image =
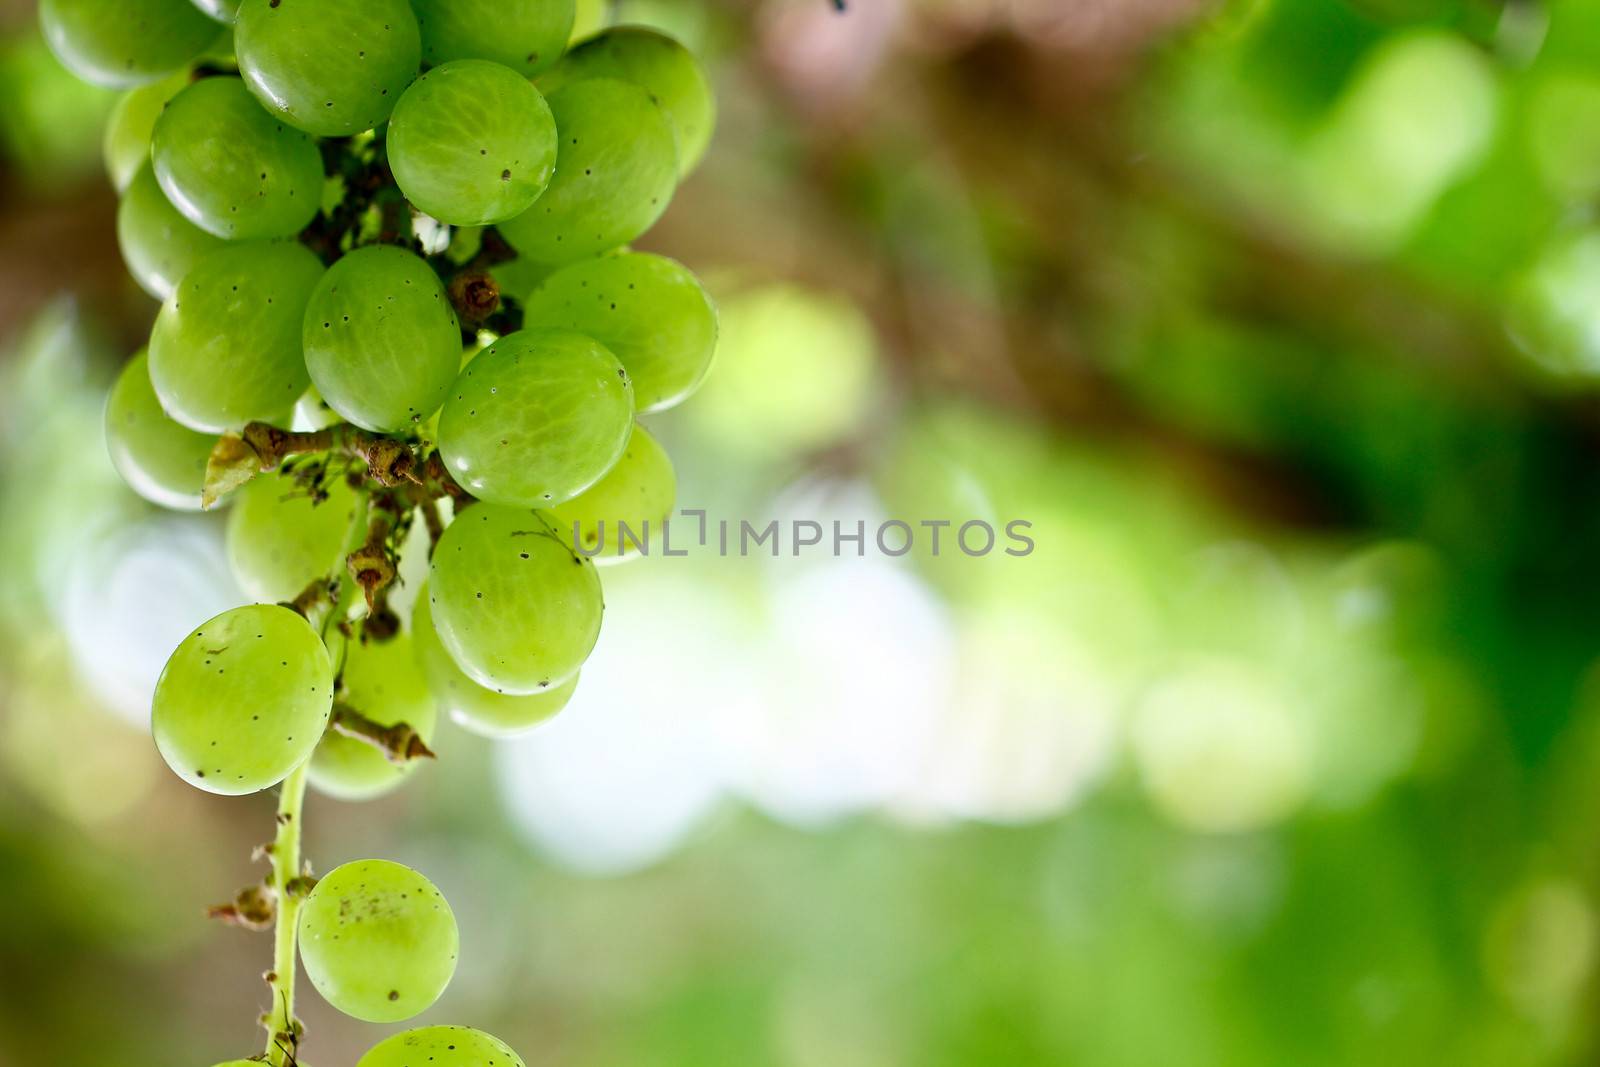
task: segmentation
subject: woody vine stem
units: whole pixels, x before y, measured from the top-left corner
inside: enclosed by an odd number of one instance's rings
[[[271,848],[272,884],[277,900],[273,965],[266,977],[273,1001],[266,1018],[268,1036],[266,1054],[268,1063],[276,1067],[293,1067],[299,1039],[299,1025],[294,1016],[297,926],[299,907],[305,891],[300,872],[301,829],[307,769],[302,765],[282,783],[276,817],[277,833]]]
[[[452,480],[435,453],[420,461],[416,449],[406,441],[372,434],[344,424],[312,432],[291,432],[263,423],[252,423],[238,436],[224,436],[214,449],[207,471],[207,494],[217,498],[261,472],[276,469],[298,456],[321,453],[365,462],[367,470],[349,475],[358,485],[356,506],[344,539],[346,575],[318,577],[287,605],[307,618],[321,635],[338,669],[348,640],[383,640],[392,635],[385,595],[395,578],[393,551],[400,516],[420,505],[425,513],[438,498],[450,496],[462,507],[473,499]],[[280,787],[274,840],[262,850],[272,867],[264,885],[243,890],[232,903],[211,909],[213,915],[252,929],[274,928],[273,966],[264,975],[272,1000],[261,1021],[267,1032],[265,1060],[272,1067],[295,1067],[302,1030],[294,1014],[299,911],[314,882],[301,860],[307,769],[303,764]],[[347,704],[336,701],[327,730],[373,745],[392,762],[401,763],[434,755],[409,724],[378,725]],[[357,624],[350,621],[357,588],[364,594],[368,610]]]

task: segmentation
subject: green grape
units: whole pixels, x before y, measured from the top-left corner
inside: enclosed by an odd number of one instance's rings
[[[105,435],[112,462],[125,482],[143,498],[166,508],[195,511],[201,508],[201,490],[208,458],[216,438],[193,431],[171,420],[160,406],[149,380],[147,354],[142,350],[126,364],[109,394],[105,411]]]
[[[665,210],[676,185],[676,159],[672,128],[661,110],[638,86],[612,79],[599,78],[573,82],[546,97],[558,130],[559,148],[555,171],[545,192],[526,213],[499,225],[501,233],[521,255],[540,262],[558,264],[586,258],[628,243],[647,230]]]
[[[234,1060],[215,1065],[215,1067],[261,1067],[260,1061],[254,1060]]]
[[[430,569],[429,602],[436,633],[457,664],[474,681],[497,692],[522,696],[546,690],[575,674],[594,647],[601,623],[603,600],[597,570],[568,546],[549,513],[474,503],[447,528],[436,546]]]
[[[624,26],[607,30],[575,47],[537,81],[546,93],[576,81],[596,77],[616,78],[639,85],[664,110],[675,132],[679,176],[690,173],[705,153],[715,127],[716,103],[708,78],[692,53],[676,40],[653,29],[640,26]]]
[[[601,565],[619,562],[639,554],[640,544],[648,537],[660,538],[663,522],[668,518],[675,502],[676,487],[675,472],[666,451],[642,427],[636,426],[620,460],[600,481],[576,497],[551,509],[565,537],[572,539],[575,533],[582,553]],[[632,535],[625,540],[622,535],[623,524]]]
[[[358,1062],[357,1067],[525,1067],[524,1063],[510,1047],[487,1033],[466,1027],[444,1025],[425,1027],[394,1034],[372,1047]]]
[[[491,60],[511,68],[523,77],[530,77],[554,63],[564,50],[574,21],[575,0],[519,0],[513,4],[502,0],[410,0],[421,29],[423,57],[431,66],[466,58]]]
[[[465,674],[442,644],[434,628],[425,585],[419,593],[413,617],[413,628],[415,653],[438,707],[463,729],[496,740],[522,735],[557,714],[568,704],[580,677],[576,672],[564,682],[543,691],[526,695],[510,695],[496,692],[479,685]]]
[[[168,104],[155,125],[152,154],[156,176],[172,204],[198,226],[218,236],[233,239],[290,236],[305,227],[318,211],[323,183],[322,159],[314,142],[304,134],[286,126],[262,110],[238,77],[207,77],[182,90]]]
[[[261,473],[237,491],[226,529],[226,549],[230,567],[243,592],[261,602],[279,602],[294,599],[311,581],[339,570],[347,532],[358,511],[359,498],[337,470],[322,483],[328,498],[314,503],[309,491],[290,477],[276,473]]]
[[[530,327],[572,330],[591,336],[609,348],[628,372],[639,412],[660,411],[678,404],[697,388],[710,366],[717,339],[717,311],[692,273],[680,264],[660,256],[629,252],[575,263],[547,277],[526,301],[525,320]]]
[[[198,11],[188,0],[41,0],[38,17],[45,39],[62,64],[84,81],[110,88],[129,88],[151,83],[173,73],[204,51],[218,35],[218,26]]]
[[[505,336],[474,358],[457,379],[440,415],[439,446],[446,465],[457,481],[480,499],[511,506],[544,506],[568,500],[599,480],[620,457],[632,425],[632,395],[626,373],[609,351],[590,338],[568,332],[522,331]]]
[[[424,74],[406,90],[394,110],[387,133],[388,157],[398,186],[412,204],[437,219],[457,226],[480,226],[506,221],[526,211],[546,188],[557,162],[556,123],[539,90],[518,73],[497,63],[469,58],[448,63]]]
[[[119,205],[117,216],[118,243],[128,270],[143,289],[160,301],[169,297],[194,264],[225,243],[222,239],[197,227],[174,208],[161,189],[151,166],[147,164],[129,186]]]
[[[274,786],[309,758],[328,724],[333,694],[332,666],[321,638],[303,616],[278,605],[252,605],[233,609],[211,619],[182,641],[162,671],[154,696],[151,722],[157,747],[173,771],[196,788],[223,795],[241,795]]]
[[[341,417],[328,406],[313,385],[297,401],[291,417],[291,428],[295,430],[317,430],[335,425],[341,421]]]
[[[119,96],[108,116],[102,142],[102,152],[107,172],[115,189],[120,193],[126,190],[137,174],[150,160],[152,138],[155,124],[167,102],[190,82],[187,73],[181,72],[155,83],[126,91]]]
[[[501,293],[514,295],[520,299],[532,292],[554,271],[551,267],[522,257],[516,257],[501,263],[493,264],[490,271]]]
[[[320,280],[307,305],[302,328],[304,359],[311,378],[327,404],[346,418],[367,429],[387,433],[412,429],[439,408],[449,391],[461,362],[462,342],[458,321],[436,272],[417,255],[395,246],[375,245],[356,250],[338,260]]]
[[[383,642],[353,642],[349,645],[342,674],[342,701],[382,727],[405,722],[428,744],[432,739],[438,711],[416,662],[411,639],[403,633]],[[393,790],[417,767],[417,761],[393,764],[375,746],[329,731],[318,746],[309,767],[309,782],[324,794],[350,802],[373,798]]]
[[[263,106],[295,127],[318,136],[347,136],[374,128],[386,120],[405,87],[417,76],[422,53],[417,22],[406,0],[242,0],[238,13],[234,41],[241,73]]]
[[[228,244],[199,261],[164,304],[156,320],[149,347],[151,379],[163,407],[176,420],[196,430],[215,433],[238,429],[251,420],[281,421],[310,383],[301,349],[301,323],[305,305],[324,267],[314,254],[298,243],[283,241]]]
[[[214,20],[227,24],[232,24],[237,17],[240,0],[191,0],[196,7]]]
[[[328,1003],[348,1015],[367,1022],[386,1023],[406,1020],[431,1006],[454,976],[458,947],[458,928],[448,904],[434,885],[420,873],[396,863],[374,859],[345,863],[324,876],[305,900],[299,919],[301,959],[313,984]]]
[[[576,0],[573,31],[569,37],[569,47],[594,35],[609,24],[613,15],[612,0]]]

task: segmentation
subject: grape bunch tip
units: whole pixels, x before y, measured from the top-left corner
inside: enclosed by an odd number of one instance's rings
[[[574,0],[40,0],[42,33],[60,62],[85,82],[122,91],[104,133],[106,172],[120,195],[116,236],[131,278],[160,304],[147,345],[125,364],[106,401],[105,434],[114,467],[150,503],[186,512],[224,507],[227,561],[250,602],[200,622],[171,655],[151,701],[154,743],[175,774],[201,791],[230,797],[278,788],[275,840],[258,851],[272,870],[211,913],[247,928],[275,930],[264,1052],[218,1065],[298,1065],[304,1033],[294,1011],[297,959],[324,1000],[356,1020],[401,1023],[434,1004],[457,968],[457,920],[424,874],[379,858],[345,862],[318,879],[299,853],[306,791],[355,802],[398,789],[431,757],[441,711],[457,727],[494,739],[521,735],[563,710],[599,633],[604,608],[598,564],[628,558],[611,529],[663,521],[675,504],[675,473],[665,450],[635,419],[682,403],[705,378],[716,342],[717,311],[696,277],[679,262],[628,248],[659,219],[710,143],[717,107],[703,68],[681,44],[648,28],[614,27],[573,45]],[[504,1042],[467,1026],[425,1026],[378,1041],[357,1067],[523,1065]],[[392,603],[409,559],[427,570],[411,608]],[[509,278],[538,279],[527,291],[508,291]]]

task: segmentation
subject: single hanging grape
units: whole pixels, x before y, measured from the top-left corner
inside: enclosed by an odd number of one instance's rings
[[[143,289],[158,300],[164,300],[172,294],[181,280],[201,258],[224,245],[224,240],[196,226],[174,208],[160,187],[150,165],[146,164],[133,180],[120,202],[117,215],[118,244],[129,272]]]
[[[342,674],[341,701],[382,727],[406,723],[426,744],[432,742],[438,711],[417,664],[410,637],[402,633],[384,641],[350,642]],[[325,735],[312,758],[308,773],[311,785],[325,795],[348,801],[366,800],[388,793],[401,784],[416,768],[420,761],[393,764],[376,747],[332,731]]]
[[[142,349],[122,370],[109,395],[105,412],[105,435],[112,462],[125,482],[140,496],[165,508],[192,511],[199,510],[207,461],[216,439],[178,424],[164,413],[150,383],[147,356]]]
[[[328,499],[314,502],[308,490],[289,477],[273,472],[259,474],[238,491],[226,527],[226,549],[231,571],[247,595],[261,602],[290,601],[315,579],[341,572],[345,539],[361,501],[338,471],[322,482]]]
[[[530,328],[569,329],[592,337],[607,347],[628,371],[638,412],[653,412],[673,407],[694,392],[708,372],[717,341],[717,316],[713,304],[692,273],[676,261],[652,254],[625,252],[572,264],[546,277],[526,301],[525,321]]]
[[[435,630],[425,585],[419,593],[413,616],[413,642],[415,653],[438,708],[465,730],[495,740],[522,735],[563,710],[577,687],[579,675],[575,673],[564,682],[543,691],[526,695],[508,695],[484,688],[466,675],[444,647]]]
[[[673,130],[664,113],[639,86],[613,79],[595,78],[571,83],[547,95],[559,136],[556,167],[547,189],[530,210],[498,226],[501,233],[520,254],[544,264],[564,264],[605,252],[632,241],[647,230],[666,209],[676,186],[677,170]]]
[[[308,374],[327,404],[349,420],[369,430],[388,433],[412,430],[442,405],[461,363],[462,341],[458,321],[436,272],[418,256],[394,246],[377,245],[359,249],[340,258],[321,279],[307,305],[301,330]]]
[[[298,129],[323,137],[349,136],[384,123],[404,89],[417,76],[422,52],[417,22],[406,0],[243,0],[238,9],[234,44],[242,76],[263,106]]]
[[[457,924],[446,900],[428,879],[410,868],[384,860],[362,860],[344,864],[322,878],[304,902],[299,919],[300,955],[313,985],[329,1004],[350,1016],[373,1023],[399,1022],[432,1006],[454,975],[458,949]]]
[[[332,666],[320,636],[301,615],[278,605],[255,605],[237,608],[212,618],[185,639],[169,659],[158,681],[152,708],[152,725],[157,747],[173,771],[196,788],[223,795],[242,795],[274,786],[310,757],[328,722],[333,694]]]
[[[559,533],[549,513],[479,503],[464,511],[446,530],[436,546],[430,568],[429,603],[437,634],[459,667],[478,684],[504,694],[523,695],[549,690],[579,671],[598,637],[604,607],[600,582],[594,565],[576,554]]]
[[[663,528],[675,502],[676,484],[674,468],[664,449],[641,426],[635,426],[621,459],[599,482],[574,498],[551,509],[564,537],[572,539],[576,529],[578,547],[600,566],[617,563],[638,556],[644,543],[660,544]],[[623,537],[624,525],[632,536]]]
[[[358,1062],[357,1067],[525,1067],[523,1060],[507,1045],[487,1033],[466,1027],[445,1025],[420,1028],[392,1035],[370,1049]]]
[[[510,506],[547,506],[568,500],[599,480],[619,459],[632,425],[633,399],[626,373],[610,352],[590,338],[573,333],[521,331],[503,337],[468,363],[457,379],[440,415],[439,442],[444,461],[457,481],[480,499]]]
[[[173,73],[204,51],[219,35],[218,27],[186,0],[40,0],[39,21],[45,39],[62,64],[83,80],[107,88],[129,88],[147,84]]]
[[[509,220],[530,208],[547,186],[558,158],[555,121],[539,90],[511,68],[483,60],[458,60],[428,71],[407,89],[395,108],[387,133],[388,157],[398,186],[412,204],[436,219],[458,226],[481,226]]]
[[[522,77],[532,76],[556,61],[564,51],[574,25],[575,0],[519,0],[515,4],[499,0],[410,0],[420,26],[424,59],[432,66],[460,59],[487,59],[510,67]]]
[[[666,114],[674,129],[680,175],[687,175],[701,159],[711,139],[716,119],[716,101],[708,79],[694,55],[678,41],[653,29],[640,26],[619,26],[602,32],[575,47],[537,81],[540,88],[549,93],[571,82],[596,77],[611,77],[631,82],[645,89]]]
[[[324,267],[305,246],[284,240],[227,244],[198,262],[163,306],[156,320],[149,347],[151,380],[162,405],[174,419],[194,429],[214,434],[238,429],[253,419],[281,422],[310,383],[301,349],[301,324],[306,303]]]

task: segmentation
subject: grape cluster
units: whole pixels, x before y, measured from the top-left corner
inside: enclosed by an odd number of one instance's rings
[[[266,1056],[274,1066],[295,1062],[301,1033],[292,1008],[296,955],[323,998],[359,1020],[396,1023],[429,1007],[452,978],[458,945],[455,917],[423,875],[382,859],[349,862],[316,881],[299,857],[303,789],[356,801],[395,789],[431,754],[439,710],[467,730],[495,738],[521,734],[563,709],[599,633],[604,604],[596,564],[628,558],[618,527],[660,523],[675,504],[673,464],[635,418],[682,402],[706,375],[716,338],[716,311],[695,277],[677,262],[626,247],[654,224],[708,147],[715,103],[698,62],[676,41],[644,28],[614,27],[569,49],[574,0],[41,0],[40,23],[58,59],[88,82],[124,90],[105,132],[106,167],[121,195],[116,236],[133,279],[161,303],[147,347],[126,364],[107,401],[105,431],[115,467],[141,496],[170,509],[227,506],[226,552],[242,589],[256,601],[201,623],[170,657],[152,699],[156,747],[177,775],[205,792],[237,796],[281,785],[272,875],[215,912],[228,920],[277,930]],[[367,1052],[360,1067],[522,1065],[496,1038],[461,1027],[428,1027],[391,1036]],[[426,553],[427,579],[409,613],[390,605],[409,555]]]

